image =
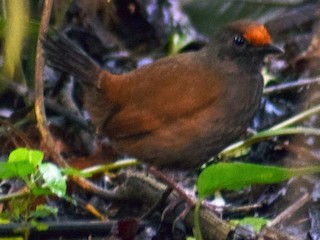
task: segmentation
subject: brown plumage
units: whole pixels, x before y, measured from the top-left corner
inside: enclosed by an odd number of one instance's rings
[[[99,66],[71,42],[61,35],[56,38],[46,37],[43,41],[47,63],[54,68],[74,75],[76,79],[84,84],[86,94],[85,105],[99,133],[109,138],[112,145],[116,151],[123,153],[155,166],[169,168],[187,169],[199,166],[241,136],[246,130],[260,103],[263,86],[263,80],[260,72],[264,57],[268,54],[277,53],[281,51],[271,44],[271,38],[263,25],[250,21],[238,21],[226,26],[213,37],[208,45],[200,51],[180,54],[170,57],[166,57],[126,74],[114,75],[103,69]]]

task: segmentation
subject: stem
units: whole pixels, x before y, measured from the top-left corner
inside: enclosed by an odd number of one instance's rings
[[[222,151],[219,156],[223,157],[229,155],[236,151],[240,148],[250,146],[254,143],[276,136],[282,135],[303,134],[308,134],[313,135],[320,136],[320,130],[315,128],[298,127],[286,128],[293,124],[301,121],[311,116],[312,115],[320,113],[320,105],[317,105],[296,115],[266,130],[260,132],[244,140],[235,143],[231,145]]]
[[[200,224],[200,209],[202,201],[202,198],[199,198],[196,202],[195,206],[194,217],[194,226],[195,236],[197,240],[202,240],[202,236]]]
[[[68,165],[63,159],[60,154],[55,151],[54,146],[55,146],[54,141],[50,133],[46,117],[44,105],[43,84],[42,73],[43,75],[43,51],[41,41],[42,38],[47,31],[51,13],[53,1],[51,0],[45,0],[41,18],[39,34],[37,44],[36,64],[35,81],[35,111],[37,122],[38,128],[40,132],[44,146],[45,146],[54,160],[58,165],[64,167]]]
[[[320,78],[318,77],[314,78],[306,79],[301,79],[297,81],[293,81],[288,83],[278,84],[279,85],[264,88],[263,93],[264,95],[268,95],[278,93],[285,91],[308,86],[314,84],[319,84],[320,82]]]
[[[301,121],[307,118],[312,115],[317,114],[320,112],[320,105],[317,105],[313,107],[298,114],[276,125],[270,128],[270,130],[275,130],[281,128],[287,127],[293,124]]]
[[[102,172],[107,172],[107,171],[119,169],[134,166],[140,164],[138,160],[134,159],[125,159],[127,160],[118,161],[114,163],[110,164],[107,164],[90,167],[82,170],[81,173],[86,174],[94,175]]]
[[[312,166],[310,167],[294,168],[288,169],[288,171],[292,178],[293,177],[298,177],[308,175],[315,174],[320,172],[320,166]]]
[[[221,157],[225,157],[229,155],[231,155],[235,152],[240,148],[243,148],[248,147],[254,144],[254,143],[269,139],[276,136],[288,135],[301,134],[306,134],[320,136],[320,129],[301,127],[291,127],[293,128],[274,129],[276,130],[269,129],[258,133],[244,140],[243,140],[231,145],[227,148],[223,150],[220,154]]]
[[[20,190],[19,190],[16,192],[5,195],[0,196],[0,202],[3,202],[18,198],[24,197],[30,194],[30,190],[29,188],[25,186],[26,187],[24,187]]]

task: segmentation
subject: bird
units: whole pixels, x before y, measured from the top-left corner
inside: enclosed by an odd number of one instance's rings
[[[263,88],[263,78],[261,74],[261,69],[266,55],[282,53],[282,49],[273,44],[271,37],[267,29],[263,24],[250,20],[239,20],[225,25],[210,38],[207,45],[200,50],[164,57],[142,67],[123,74],[113,74],[100,66],[80,48],[63,34],[47,34],[41,40],[47,65],[59,71],[65,72],[71,75],[82,84],[85,93],[84,106],[88,112],[98,135],[107,138],[115,151],[121,154],[135,158],[149,165],[162,169],[191,169],[198,168],[229,145],[242,137],[245,133],[259,107],[261,101]]]

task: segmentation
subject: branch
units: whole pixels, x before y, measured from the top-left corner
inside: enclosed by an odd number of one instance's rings
[[[43,70],[43,50],[41,44],[41,40],[47,31],[51,13],[53,1],[51,0],[45,0],[41,19],[38,39],[37,44],[36,66],[35,75],[35,111],[38,127],[42,138],[42,142],[45,147],[49,152],[49,153],[57,164],[62,167],[66,167],[68,165],[63,159],[60,154],[55,151],[54,146],[55,146],[54,141],[50,133],[46,118],[44,106],[43,83],[43,76],[42,78]]]

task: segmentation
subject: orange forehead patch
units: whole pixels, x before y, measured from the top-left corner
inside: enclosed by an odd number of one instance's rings
[[[243,36],[247,41],[254,45],[263,45],[270,44],[272,40],[266,28],[262,25],[249,25],[245,30]]]

